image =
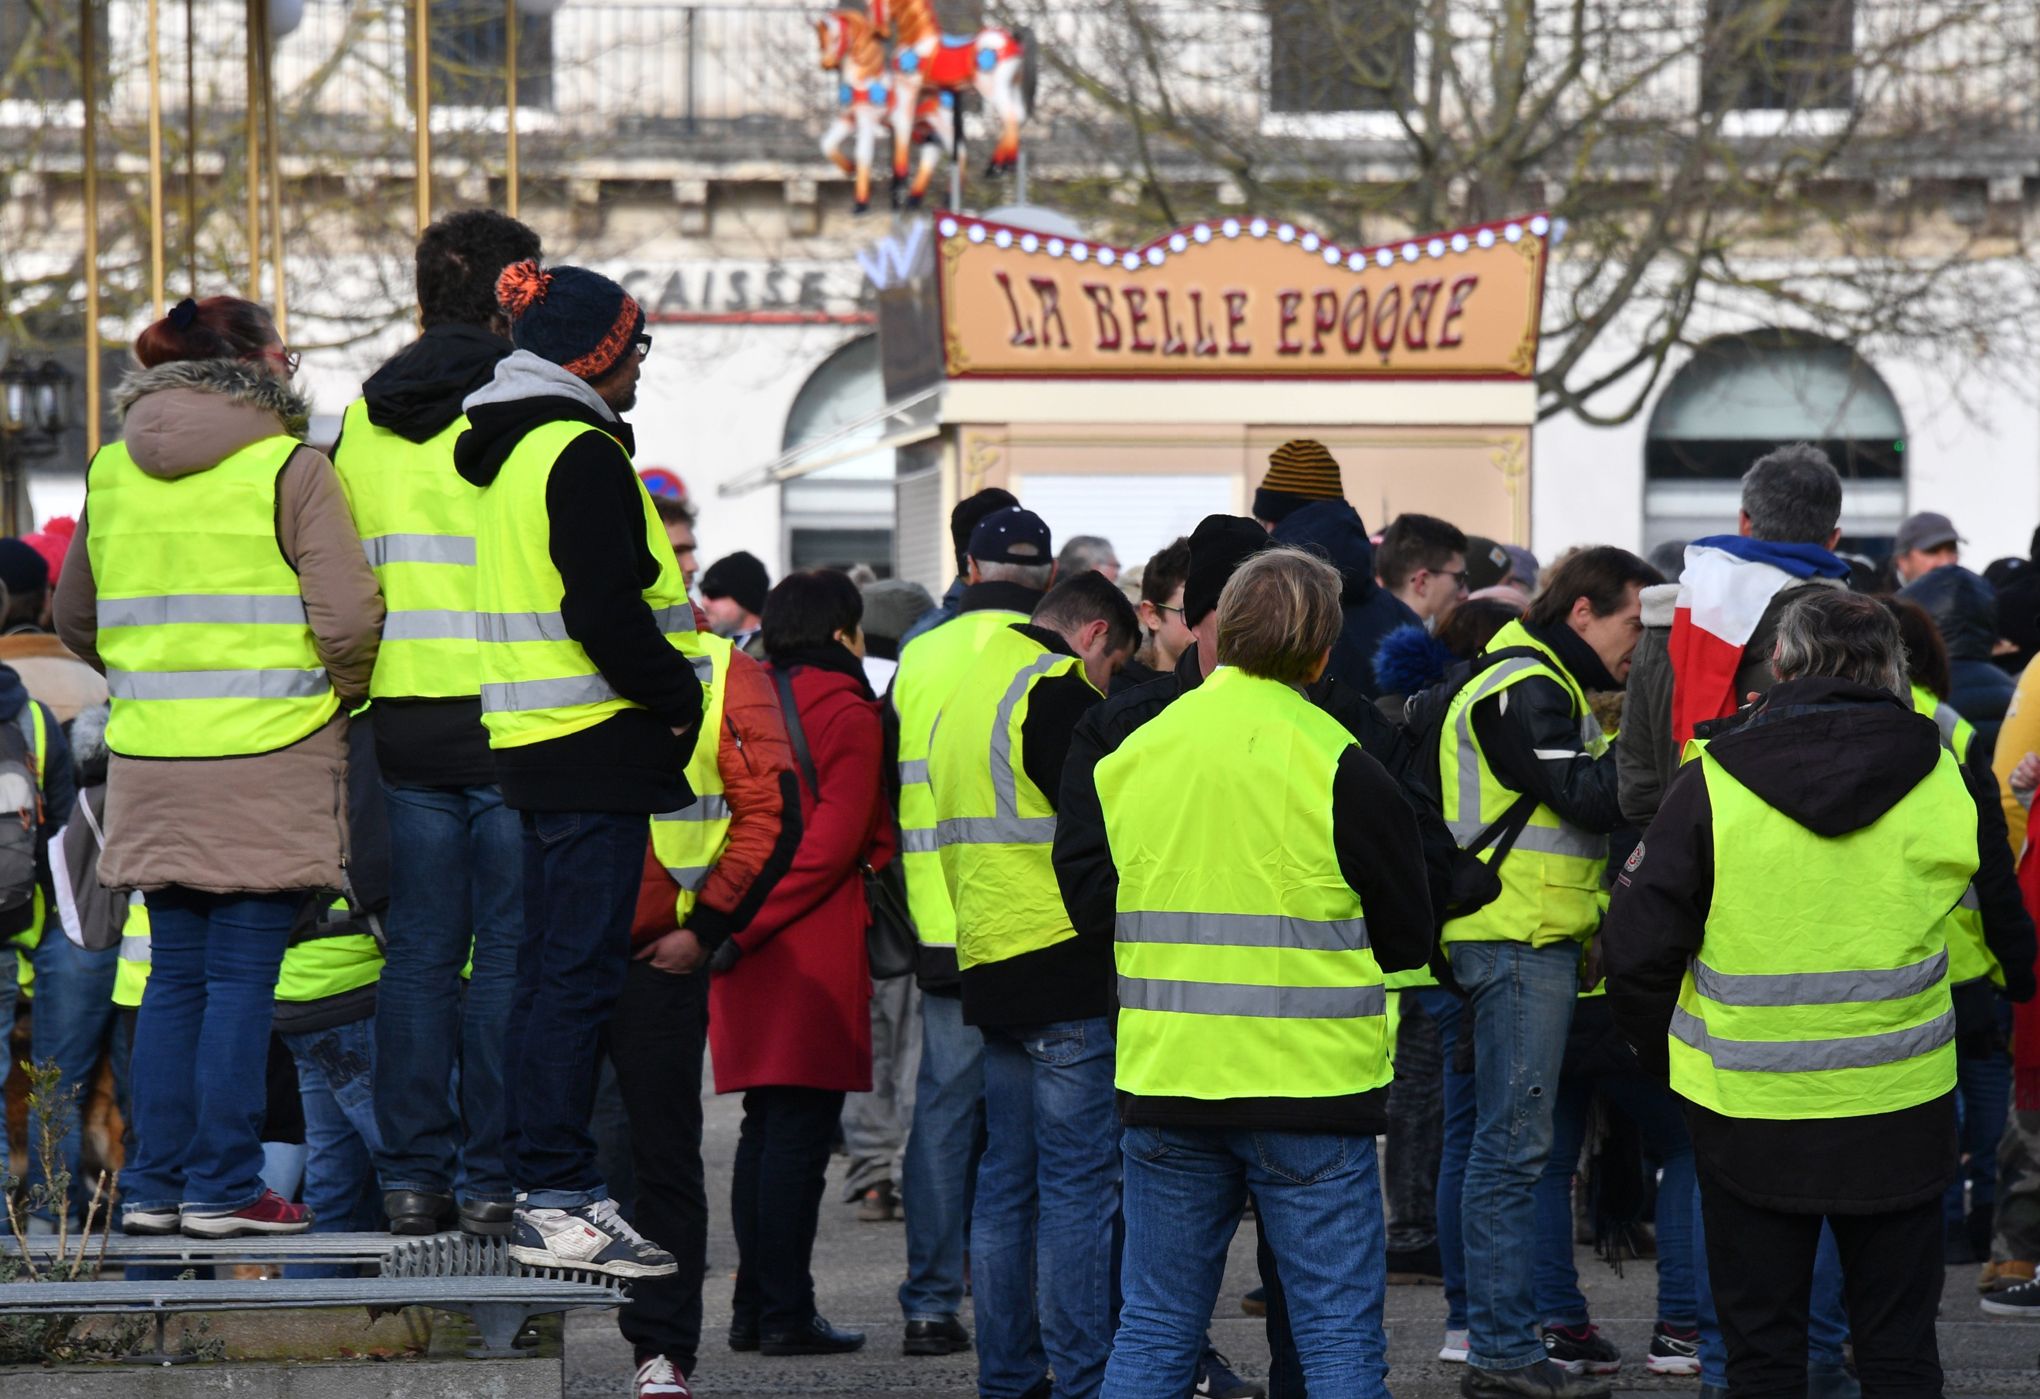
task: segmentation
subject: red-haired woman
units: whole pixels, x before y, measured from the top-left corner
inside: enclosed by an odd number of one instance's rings
[[[289,384],[296,366],[264,308],[234,296],[181,302],[136,340],[138,367],[116,392],[124,439],[102,448],[89,466],[87,502],[62,570],[55,615],[62,641],[107,676],[112,704],[105,848],[99,872],[109,886],[147,890],[152,923],[153,970],[135,1032],[132,1084],[137,1149],[122,1172],[123,1226],[129,1233],[184,1233],[207,1237],[302,1231],[311,1214],[264,1189],[259,1178],[265,1066],[278,970],[293,926],[316,892],[343,886],[346,714],[367,695],[384,609],[331,463],[301,442],[309,405]]]

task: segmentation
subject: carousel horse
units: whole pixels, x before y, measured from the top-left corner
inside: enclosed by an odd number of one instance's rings
[[[894,200],[918,208],[932,178],[935,160],[925,146],[921,168],[909,184],[910,149],[918,125],[926,121],[922,99],[924,91],[944,94],[952,102],[974,87],[988,112],[1001,122],[1001,133],[987,167],[987,175],[998,176],[1013,168],[1018,158],[1021,123],[1026,119],[1031,76],[1026,34],[988,26],[974,35],[943,35],[930,0],[872,0],[872,24],[878,34],[894,40],[892,105]],[[927,125],[941,127],[953,113],[943,112]],[[947,145],[954,132],[937,134],[937,139]]]
[[[887,60],[872,23],[862,13],[837,9],[815,21],[822,69],[840,74],[838,113],[821,140],[821,152],[845,174],[854,176],[855,213],[868,210],[872,171],[880,130],[889,123],[886,108],[890,91],[883,79]],[[855,160],[845,153],[843,145],[855,135]]]

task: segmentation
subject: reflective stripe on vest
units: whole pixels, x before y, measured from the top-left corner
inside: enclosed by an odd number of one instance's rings
[[[689,658],[703,686],[703,712],[699,736],[684,774],[696,798],[688,807],[655,815],[651,822],[651,841],[655,853],[677,885],[674,927],[684,927],[706,878],[727,846],[730,827],[730,810],[720,768],[720,759],[729,672],[733,664],[734,647],[729,640],[705,632],[689,631],[677,643]]]
[[[1973,882],[1949,917],[1950,978],[1956,985],[1987,979],[2000,988],[2004,985],[2003,969],[1986,941],[1979,897]],[[1976,730],[1950,705],[1938,698],[1917,682],[1910,687],[1915,711],[1934,719],[1944,747],[1961,765],[1971,752]]]
[[[379,980],[384,964],[383,950],[372,934],[348,931],[320,935],[316,928],[311,936],[303,936],[288,946],[279,969],[274,998],[281,1003],[306,1004],[354,991]],[[344,915],[350,907],[344,897],[333,902],[330,910]]]
[[[46,797],[48,764],[48,725],[42,705],[31,700],[17,714],[14,722],[22,730],[26,748],[33,761],[33,771],[39,800]],[[7,940],[8,944],[24,951],[38,947],[48,925],[48,907],[42,884],[39,879],[30,893],[30,921],[27,927]],[[26,983],[33,982],[32,964],[23,959],[22,965],[27,967]]]
[[[492,748],[518,747],[582,731],[625,709],[641,707],[619,695],[558,621],[565,586],[550,556],[546,487],[554,463],[575,439],[599,429],[580,422],[557,421],[530,430],[513,448],[494,481],[481,491],[476,524],[476,603],[481,705]],[[641,594],[670,643],[682,650],[681,639],[693,630],[693,617],[673,550],[641,481],[638,486],[646,546],[657,565],[657,577]]]
[[[384,595],[386,618],[370,688],[371,698],[465,698],[479,693],[479,670],[474,617],[476,602],[476,518],[481,492],[458,475],[453,463],[453,445],[469,425],[461,415],[424,443],[373,423],[363,398],[347,408],[333,462],[361,538],[364,554]]]
[[[1076,657],[1045,650],[1041,643],[1008,625],[987,638],[973,665],[943,703],[933,734],[929,767],[941,866],[955,914],[957,956],[960,969],[1005,961],[1075,938],[1053,869],[1054,806],[1026,774],[1019,741],[1034,687],[1044,680],[1082,671]]]
[[[1672,1088],[1687,1099],[1726,1116],[1782,1120],[1861,1116],[1897,1111],[1942,1095],[1956,1084],[1947,917],[1977,868],[1974,805],[1952,756],[1943,753],[1935,769],[1871,825],[1838,837],[1821,837],[1767,804],[1704,751],[1698,755],[1712,816],[1713,883],[1703,942],[1687,968],[1669,1031]]]
[[[1136,731],[1096,765],[1095,781],[1118,882],[1114,953],[1119,997],[1116,1085],[1129,1094],[1207,1099],[1332,1097],[1364,1092],[1388,1082],[1388,996],[1369,939],[1360,896],[1344,881],[1332,832],[1332,794],[1339,762],[1356,745],[1348,731],[1289,687],[1223,666]]]
[[[1444,924],[1440,941],[1509,940],[1541,946],[1586,939],[1600,922],[1598,899],[1608,840],[1571,824],[1548,806],[1539,804],[1500,866],[1501,895],[1482,909]],[[1488,644],[1488,651],[1525,646],[1540,654],[1503,659],[1475,676],[1450,702],[1440,736],[1438,757],[1443,816],[1462,848],[1507,811],[1520,795],[1493,774],[1473,723],[1474,708],[1535,675],[1552,680],[1567,692],[1579,717],[1582,747],[1597,759],[1609,748],[1578,684],[1558,658],[1519,621],[1511,621]],[[1478,858],[1492,863],[1492,847]]]
[[[88,473],[89,551],[97,592],[99,641],[113,707],[106,734],[111,751],[127,756],[161,758],[237,757],[289,747],[324,726],[339,709],[306,618],[297,572],[284,557],[276,534],[277,478],[299,443],[281,434],[249,444],[209,469],[169,480],[140,471],[122,443],[111,444],[96,454]]]
[[[890,693],[899,720],[900,850],[910,912],[918,939],[924,946],[953,947],[956,941],[955,913],[941,864],[934,801],[929,785],[929,750],[941,707],[964,675],[970,672],[987,640],[997,632],[1028,619],[1021,613],[1004,609],[985,609],[965,613],[918,636],[903,649]]]

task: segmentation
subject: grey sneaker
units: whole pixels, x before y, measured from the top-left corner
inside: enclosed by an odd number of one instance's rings
[[[665,1277],[678,1271],[674,1258],[640,1234],[621,1217],[612,1200],[604,1199],[574,1210],[551,1208],[520,1208],[515,1211],[514,1231],[508,1253],[514,1261],[530,1268],[581,1269],[623,1278]]]

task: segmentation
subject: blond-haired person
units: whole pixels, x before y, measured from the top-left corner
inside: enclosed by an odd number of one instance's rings
[[[1126,1237],[1121,1320],[1103,1392],[1110,1399],[1175,1399],[1189,1390],[1230,1241],[1250,1192],[1281,1273],[1304,1376],[1315,1394],[1385,1396],[1383,1222],[1373,1138],[1384,1128],[1388,1065],[1383,972],[1421,966],[1432,953],[1433,928],[1415,819],[1388,773],[1300,691],[1322,674],[1342,622],[1338,571],[1299,550],[1271,549],[1242,564],[1218,599],[1217,669],[1097,764],[1095,780],[1118,877],[1115,938],[1120,1008],[1117,1081],[1123,1123]]]

